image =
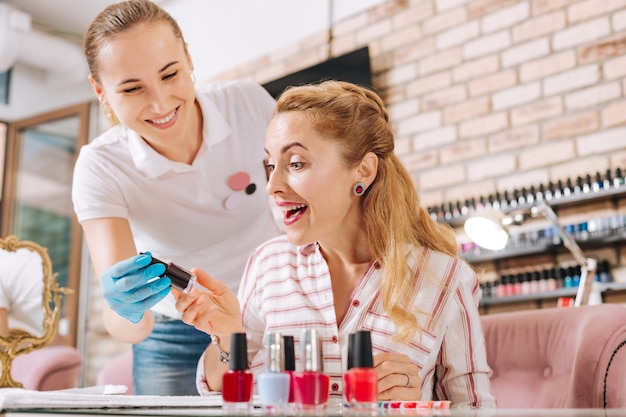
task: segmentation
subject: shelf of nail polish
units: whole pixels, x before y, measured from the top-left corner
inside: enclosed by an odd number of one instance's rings
[[[557,299],[563,297],[569,297],[573,298],[577,295],[578,288],[560,288],[539,293],[514,295],[502,297],[482,297],[479,304],[483,306],[509,304],[519,302],[527,302]],[[626,291],[626,283],[609,283],[600,285],[600,292],[605,293],[612,291]]]
[[[428,208],[428,212],[434,220],[455,226],[462,226],[465,220],[475,212],[488,209],[498,210],[506,213],[518,210],[529,209],[539,201],[545,201],[552,207],[577,204],[588,202],[595,200],[615,198],[626,194],[626,175],[621,168],[617,168],[613,171],[608,169],[604,174],[598,172],[564,180],[552,181],[547,184],[532,185],[528,188],[524,187],[510,191],[496,192],[487,196],[482,196],[454,202],[446,202],[440,205]]]
[[[505,258],[518,257],[547,252],[563,247],[563,243],[554,226],[545,228],[530,230],[520,233],[512,233],[506,247],[501,250],[495,251],[483,248],[470,241],[459,243],[458,254],[468,262],[483,262]],[[577,223],[563,225],[564,230],[574,238],[580,247],[596,247],[626,240],[626,214],[618,214],[614,216],[596,217]]]
[[[487,281],[480,284],[482,305],[489,305],[559,298],[564,297],[574,297],[578,290],[582,272],[579,265],[562,266],[547,269],[507,273],[502,274],[497,281]],[[626,283],[612,282],[609,263],[606,259],[598,263],[594,279],[594,285],[601,292],[626,290]]]

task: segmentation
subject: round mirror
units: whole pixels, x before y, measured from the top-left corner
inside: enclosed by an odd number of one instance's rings
[[[0,387],[22,387],[21,383],[13,380],[11,373],[11,366],[15,357],[48,345],[54,338],[57,332],[62,296],[73,293],[71,289],[60,287],[52,270],[51,262],[46,248],[30,241],[19,241],[15,235],[0,240],[0,359],[2,363],[2,373],[0,377]]]

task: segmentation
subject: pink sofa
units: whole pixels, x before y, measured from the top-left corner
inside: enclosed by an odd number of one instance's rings
[[[82,362],[82,356],[75,347],[56,345],[54,346],[46,346],[40,349],[22,355],[18,355],[14,360],[12,365],[11,374],[14,380],[23,384],[24,388],[31,390],[45,391],[74,388],[78,386]]]
[[[491,379],[493,393],[500,408],[626,408],[626,307],[614,304],[602,304],[593,306],[543,309],[482,315],[482,323],[485,336],[488,362],[493,371]]]

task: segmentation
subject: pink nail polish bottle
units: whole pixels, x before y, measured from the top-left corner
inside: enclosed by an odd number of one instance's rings
[[[300,414],[324,414],[329,395],[329,376],[323,373],[323,355],[321,338],[315,329],[304,329],[302,334],[301,343],[301,355],[303,366],[303,371],[294,373],[295,400]]]
[[[222,394],[223,402],[223,410],[225,414],[236,415],[243,415],[250,414],[252,410],[253,375],[249,369],[247,354],[247,341],[245,333],[233,333],[231,336],[231,346],[229,370],[223,374]]]

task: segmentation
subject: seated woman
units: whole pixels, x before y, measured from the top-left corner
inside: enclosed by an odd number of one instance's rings
[[[276,331],[293,335],[298,341],[302,328],[314,328],[323,336],[324,370],[330,377],[331,397],[339,398],[342,393],[342,375],[346,369],[348,335],[360,329],[371,333],[380,400],[451,400],[451,407],[477,408],[496,406],[490,388],[484,341],[478,310],[478,280],[473,270],[456,255],[457,247],[454,232],[448,227],[434,222],[422,207],[409,174],[394,153],[394,139],[388,113],[378,95],[371,91],[349,83],[328,81],[316,86],[301,86],[288,89],[279,98],[275,115],[268,128],[266,138],[267,168],[269,176],[267,191],[282,210],[286,235],[275,238],[258,247],[250,256],[237,298],[219,281],[196,269],[198,279],[210,292],[193,291],[189,294],[178,293],[177,307],[186,323],[215,336],[222,350],[229,353],[230,335],[235,332],[247,332],[251,370],[261,372],[265,356],[263,338],[266,333]],[[201,393],[220,390],[225,365],[221,364],[216,346],[212,343],[205,352],[199,367],[198,387]]]
[[[44,281],[42,259],[38,253],[25,248],[21,248],[16,251],[0,250],[0,336],[6,336],[12,333],[27,333],[40,337],[43,333],[44,312],[42,302]]]

